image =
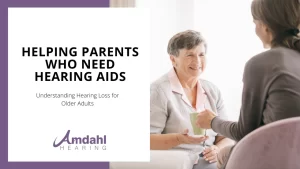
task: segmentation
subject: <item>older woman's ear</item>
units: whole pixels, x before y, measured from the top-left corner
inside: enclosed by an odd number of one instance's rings
[[[170,59],[172,63],[173,67],[177,67],[176,66],[175,56],[171,55],[170,54]]]

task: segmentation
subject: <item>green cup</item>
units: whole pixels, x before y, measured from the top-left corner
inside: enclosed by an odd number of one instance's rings
[[[190,113],[190,117],[192,128],[193,126],[194,135],[205,135],[205,129],[200,128],[196,126],[197,115],[200,113]]]

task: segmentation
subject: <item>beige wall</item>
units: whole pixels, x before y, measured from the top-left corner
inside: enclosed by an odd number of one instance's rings
[[[110,7],[135,7],[135,0],[110,0]]]

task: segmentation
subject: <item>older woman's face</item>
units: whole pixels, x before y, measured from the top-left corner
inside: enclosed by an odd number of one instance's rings
[[[176,71],[183,75],[187,77],[198,77],[204,70],[206,63],[205,57],[206,49],[203,43],[202,43],[190,50],[184,49],[179,50],[179,55],[177,56],[171,56],[171,60],[173,65],[176,69]]]

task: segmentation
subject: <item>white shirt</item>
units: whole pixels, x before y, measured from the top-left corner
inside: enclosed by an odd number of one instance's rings
[[[150,117],[150,133],[153,134],[182,133],[186,129],[190,129],[188,134],[193,135],[193,130],[190,119],[190,113],[199,112],[205,109],[203,108],[209,109],[216,113],[219,117],[223,119],[227,119],[223,102],[220,92],[217,87],[210,82],[205,80],[199,79],[197,88],[202,90],[197,90],[197,98],[196,109],[192,107],[184,92],[180,82],[173,68],[169,72],[151,84]],[[198,155],[204,150],[202,144],[182,144],[173,148],[174,149],[181,149],[185,151],[188,151],[192,154],[198,157]],[[213,145],[215,138],[218,134],[210,129],[205,132],[210,138],[204,143],[209,146]]]

